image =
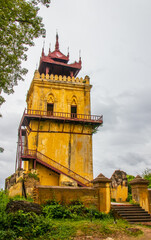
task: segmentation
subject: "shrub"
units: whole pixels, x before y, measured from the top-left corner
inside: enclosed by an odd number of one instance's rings
[[[8,227],[16,233],[17,237],[22,236],[27,239],[31,239],[34,237],[36,237],[44,234],[48,231],[50,231],[52,226],[51,222],[46,219],[42,216],[39,216],[34,213],[24,213],[23,211],[19,211],[17,212],[8,214]]]
[[[38,174],[34,173],[30,173],[32,172],[28,173],[28,177],[33,178],[38,181],[39,181],[39,179]]]
[[[12,240],[17,239],[17,236],[15,232],[9,229],[5,231],[4,230],[0,230],[0,240],[7,240],[5,239],[9,240]]]
[[[9,202],[9,198],[7,193],[3,190],[1,188],[0,193],[0,213],[4,213],[8,202]]]
[[[62,218],[70,218],[71,216],[70,212],[66,207],[59,204],[55,204],[57,205],[47,205],[43,207],[43,214],[48,218],[52,219],[57,218],[61,219]]]
[[[58,205],[59,203],[59,201],[53,200],[49,200],[45,201],[45,203],[43,205],[43,206],[48,205]]]

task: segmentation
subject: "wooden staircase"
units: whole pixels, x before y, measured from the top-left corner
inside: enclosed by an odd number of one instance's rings
[[[113,209],[113,213],[116,219],[117,218],[121,218],[128,221],[130,223],[138,223],[151,222],[151,215],[146,211],[139,206],[135,205],[127,204],[116,204],[112,203],[111,206],[112,211]]]
[[[91,186],[91,182],[87,179],[80,175],[76,173],[70,169],[66,167],[52,159],[38,151],[33,150],[29,149],[26,149],[22,155],[21,157],[23,161],[28,161],[26,160],[32,159],[46,167],[60,174],[63,174],[69,177],[77,182],[80,186],[84,187]]]

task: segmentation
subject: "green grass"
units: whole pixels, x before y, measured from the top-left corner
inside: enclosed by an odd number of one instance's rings
[[[36,240],[41,239],[59,239],[73,239],[73,237],[80,237],[91,236],[100,238],[103,237],[112,237],[116,239],[117,236],[121,236],[121,234],[130,236],[134,236],[136,237],[142,234],[142,231],[140,230],[134,233],[128,230],[129,229],[131,228],[131,224],[130,226],[127,222],[121,220],[117,220],[117,224],[114,224],[114,223],[113,219],[103,220],[95,220],[91,222],[90,220],[79,220],[77,221],[65,219],[66,220],[58,220],[54,219],[56,220],[53,220],[54,227],[53,225],[52,231],[47,234],[46,235],[36,239]]]

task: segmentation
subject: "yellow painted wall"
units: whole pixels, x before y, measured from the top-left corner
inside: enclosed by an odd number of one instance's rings
[[[40,184],[42,185],[46,185],[55,186],[59,185],[59,174],[56,173],[45,167],[40,164],[37,163],[37,166],[36,166],[39,179],[40,179]]]
[[[39,122],[34,120],[30,121],[30,126],[33,130],[37,131],[38,129],[46,132],[31,132],[28,137],[28,149],[38,150],[40,152],[49,157],[68,168],[82,176],[90,180],[94,179],[93,178],[92,147],[92,127],[87,125],[83,128],[82,124],[63,123],[59,123],[55,121],[48,120]],[[54,103],[54,112],[64,112],[71,113],[71,105],[77,105],[77,114],[91,114],[90,103],[90,90],[92,86],[89,83],[89,78],[87,77],[83,79],[49,75],[39,75],[38,71],[36,71],[27,96],[27,103],[28,109],[37,110],[47,111],[47,103]],[[53,177],[47,178],[43,176],[42,185],[51,185],[59,184],[58,180]],[[25,163],[24,168],[27,172],[34,165],[30,163]],[[47,173],[40,167],[39,172],[42,180],[42,175]],[[70,133],[72,130],[77,134]],[[82,130],[84,134],[90,134],[86,135],[81,134]]]
[[[115,188],[111,188],[111,198],[116,200],[116,202],[125,202],[128,196],[128,188],[127,186],[123,186],[119,185]]]
[[[87,187],[82,188],[74,187],[75,188],[69,187],[49,187],[39,186],[35,189],[37,189],[34,200],[34,202],[41,204],[45,203],[48,200],[54,200],[66,203],[67,204],[74,200],[76,201],[77,200],[83,202],[86,207],[89,207],[99,209],[99,193],[98,189],[90,188],[85,188]]]
[[[19,183],[16,183],[12,186],[10,187],[8,193],[10,197],[13,197],[17,195],[22,196],[22,182],[17,182]]]

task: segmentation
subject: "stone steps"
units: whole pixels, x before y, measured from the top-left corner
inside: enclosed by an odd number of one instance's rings
[[[128,221],[128,222],[133,223],[150,222],[151,222],[151,215],[146,211],[139,206],[133,205],[129,205],[125,204],[121,205],[121,204],[119,205],[111,204],[111,208],[113,211],[114,216],[117,218],[121,218]]]

